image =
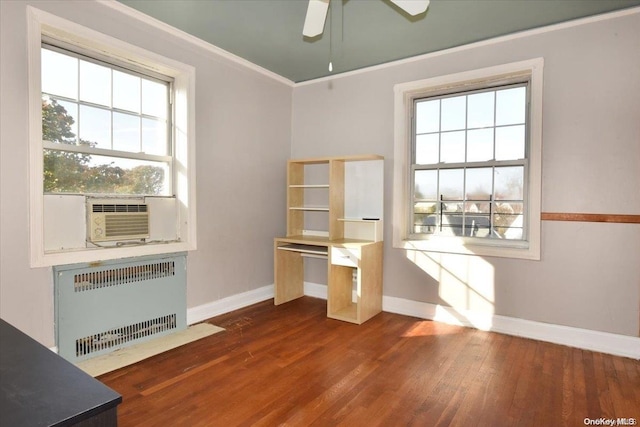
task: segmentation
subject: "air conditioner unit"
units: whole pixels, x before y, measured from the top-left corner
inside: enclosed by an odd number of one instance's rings
[[[135,204],[91,201],[87,203],[88,218],[87,219],[87,239],[92,242],[100,242],[145,239],[149,238],[149,212],[147,204]]]

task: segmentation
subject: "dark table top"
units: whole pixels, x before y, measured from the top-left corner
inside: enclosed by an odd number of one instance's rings
[[[122,397],[117,393],[61,357],[6,322],[0,318],[0,425],[16,427],[23,426],[69,426],[94,416],[104,411],[114,408],[122,401]]]

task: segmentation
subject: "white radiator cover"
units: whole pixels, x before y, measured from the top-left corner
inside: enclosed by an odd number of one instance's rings
[[[142,257],[88,264],[79,264],[54,267],[56,338],[59,355],[72,362],[77,362],[174,332],[186,329],[186,253],[157,256]]]

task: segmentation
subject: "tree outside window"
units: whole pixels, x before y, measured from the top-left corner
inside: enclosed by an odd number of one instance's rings
[[[107,194],[122,195],[171,195],[170,181],[172,158],[170,154],[169,109],[169,84],[132,73],[128,73],[103,63],[89,61],[80,56],[43,47],[42,74],[42,129],[44,156],[43,180],[45,193]]]

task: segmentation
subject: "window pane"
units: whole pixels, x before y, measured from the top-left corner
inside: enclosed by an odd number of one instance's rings
[[[144,79],[142,79],[142,114],[149,115],[161,118],[167,118],[168,102],[168,85]]]
[[[466,198],[469,200],[489,200],[492,193],[493,170],[489,167],[483,168],[472,168],[466,169]]]
[[[416,103],[416,133],[420,134],[421,133],[438,132],[440,128],[439,122],[440,118],[439,114],[440,110],[440,100],[433,100],[431,101],[422,101]]]
[[[78,99],[78,59],[46,49],[41,49],[42,70],[41,74],[42,84],[42,92],[76,100]]]
[[[441,134],[441,150],[440,148],[441,155],[440,162],[451,163],[464,162],[465,156],[465,131],[459,131],[457,132],[447,132]]]
[[[414,213],[413,217],[414,229],[414,233],[421,233],[432,234],[436,231],[437,221],[437,214],[436,216],[437,207],[436,203],[419,202],[414,204]]]
[[[73,153],[61,151],[44,150],[44,182],[45,192],[78,193],[168,195],[168,184],[167,180],[169,167],[168,163],[135,160],[112,157]]]
[[[437,170],[420,170],[415,172],[414,176],[415,192],[414,196],[415,200],[438,200],[437,184],[438,186],[437,177]]]
[[[80,132],[79,137],[82,142],[88,143],[93,147],[105,149],[111,149],[111,114],[109,110],[86,106],[80,106]]]
[[[523,207],[523,203],[515,203],[497,203],[496,205],[494,217],[494,229],[499,236],[506,239],[517,239],[519,240],[523,238],[523,226],[524,222]]]
[[[526,87],[520,87],[516,88],[496,91],[496,125],[500,125],[521,124],[525,123],[526,101]]]
[[[464,219],[463,214],[463,203],[454,203],[446,202],[442,204],[441,229],[439,235],[460,236],[463,234],[463,223]]]
[[[494,96],[495,92],[486,92],[470,95],[468,97],[468,119],[467,128],[477,128],[493,126],[494,124]]]
[[[85,61],[80,60],[80,100],[109,107],[111,106],[111,71],[109,68]]]
[[[467,201],[465,204],[465,212],[475,214],[486,216],[488,221],[489,214],[491,210],[491,202],[488,200],[475,200],[471,201]]]
[[[525,158],[525,125],[519,125],[517,126],[512,126],[496,128],[496,160],[515,160]]]
[[[65,110],[67,115],[71,120],[71,131],[73,134],[73,140],[76,141],[76,137],[78,134],[78,106],[75,102],[71,102],[63,101],[58,100],[58,104]]]
[[[436,164],[439,160],[439,134],[434,134],[416,135],[416,150],[415,157],[416,155],[415,164]]]
[[[74,103],[52,99],[45,95],[42,102],[42,124],[43,140],[56,143],[61,143],[76,144],[78,111],[78,106]]]
[[[167,125],[165,121],[142,118],[142,151],[147,154],[164,155],[168,155],[167,138]]]
[[[113,149],[122,151],[137,152],[141,152],[140,137],[140,117],[132,115],[114,112],[113,115]]]
[[[462,200],[463,196],[464,173],[464,169],[448,169],[440,171],[440,187],[439,192],[442,196],[444,200]]]
[[[493,144],[494,128],[487,129],[480,129],[467,131],[467,161],[471,162],[476,161],[485,161],[493,159]]]
[[[113,107],[119,109],[140,113],[140,90],[141,80],[139,77],[114,70],[113,73]]]
[[[495,200],[523,200],[524,188],[524,167],[520,166],[513,166],[511,167],[495,167],[495,173],[494,192]]]
[[[491,219],[490,210],[490,204],[492,203],[486,200],[484,201],[474,201],[465,203],[464,234],[465,236],[476,237],[486,237],[489,235],[491,226],[490,223]]]
[[[441,100],[442,115],[441,122],[441,131],[464,129],[466,124],[466,96],[458,96],[460,97],[446,98]]]

